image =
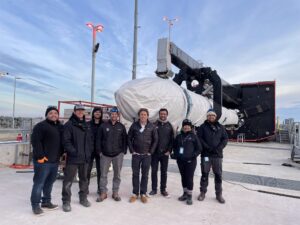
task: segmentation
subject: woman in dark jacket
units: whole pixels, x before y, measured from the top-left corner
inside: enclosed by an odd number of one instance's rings
[[[174,147],[173,145],[174,153],[173,158],[177,159],[177,162],[179,170],[180,171],[183,190],[183,195],[177,199],[180,201],[186,201],[187,204],[190,205],[192,204],[193,179],[197,163],[197,156],[202,152],[202,146],[198,139],[196,135],[192,130],[192,122],[186,118],[182,123],[182,130],[180,134],[178,134],[174,142]]]

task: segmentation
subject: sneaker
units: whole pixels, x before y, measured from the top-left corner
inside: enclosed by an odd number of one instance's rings
[[[157,193],[157,191],[156,190],[152,190],[149,194],[150,195],[156,195]]]
[[[130,197],[129,201],[130,203],[134,203],[138,198],[138,196],[134,194]]]
[[[53,205],[50,201],[49,203],[42,203],[41,206],[43,209],[48,210],[54,210],[58,209],[58,205],[54,204]]]
[[[147,203],[148,201],[148,199],[146,195],[144,194],[142,194],[141,197],[141,202],[143,203]]]
[[[161,190],[161,195],[167,198],[171,198],[170,197],[169,193],[165,190],[163,190],[162,192]]]
[[[192,205],[193,203],[192,199],[192,195],[187,195],[187,200],[186,201],[187,205]]]
[[[116,192],[112,194],[112,198],[116,201],[121,201],[121,199],[117,192]]]
[[[39,216],[43,215],[44,211],[38,206],[39,207],[32,208],[33,213],[38,216]]]
[[[220,194],[216,196],[217,201],[222,204],[226,203],[225,202],[225,200],[222,196],[222,194]]]
[[[205,193],[204,192],[200,192],[200,193],[197,199],[199,200],[197,201],[203,201],[205,198]]]
[[[71,210],[71,206],[69,202],[64,202],[62,207],[64,212],[70,212]]]
[[[85,207],[90,207],[91,205],[91,203],[86,199],[82,199],[81,201],[80,199],[80,204],[84,206]]]
[[[97,199],[96,200],[97,202],[101,202],[105,200],[107,197],[107,193],[101,193]]]
[[[187,193],[185,192],[184,191],[183,195],[178,198],[179,201],[186,201],[187,199]]]

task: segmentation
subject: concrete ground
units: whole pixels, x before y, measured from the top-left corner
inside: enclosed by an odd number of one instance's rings
[[[229,144],[225,150],[224,165],[224,180],[223,187],[226,204],[222,205],[217,202],[214,195],[213,178],[210,178],[210,184],[206,199],[202,203],[196,200],[199,190],[200,172],[199,159],[194,181],[194,204],[189,206],[177,200],[178,196],[182,194],[180,176],[177,172],[175,161],[171,160],[168,175],[168,190],[172,197],[167,199],[159,195],[150,198],[149,203],[144,204],[139,201],[132,203],[128,202],[132,188],[131,181],[130,156],[127,154],[124,164],[120,194],[122,198],[122,202],[116,202],[111,199],[111,191],[108,199],[101,203],[96,203],[96,178],[91,179],[89,199],[93,205],[89,208],[85,208],[79,205],[77,193],[79,184],[74,183],[72,189],[73,194],[72,205],[72,212],[66,213],[61,210],[61,192],[62,180],[57,180],[53,189],[53,202],[60,205],[58,210],[46,212],[43,216],[37,217],[32,214],[29,200],[32,184],[33,173],[16,173],[16,169],[0,168],[0,190],[2,194],[0,198],[1,225],[22,224],[70,224],[75,225],[112,224],[116,225],[121,224],[137,225],[145,224],[149,225],[166,224],[186,224],[190,225],[194,224],[237,225],[244,224],[251,225],[257,224],[262,225],[275,224],[294,225],[299,224],[300,218],[299,210],[300,200],[294,197],[300,197],[300,166],[290,167],[285,167],[280,164],[289,161],[288,145],[258,144]],[[271,178],[276,181],[282,181],[288,184],[279,189],[276,183],[258,183],[254,180],[242,180],[238,183],[235,179],[244,175],[257,178],[262,181]],[[260,190],[282,194],[291,195],[292,197],[287,197],[257,192],[251,190]],[[245,163],[261,163],[269,165],[243,164]],[[109,188],[111,188],[111,174],[110,172]],[[289,184],[296,184],[296,186],[288,185]],[[151,183],[149,178],[149,188]]]

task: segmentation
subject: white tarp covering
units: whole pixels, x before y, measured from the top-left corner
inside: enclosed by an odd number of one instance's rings
[[[183,119],[187,118],[191,120],[193,124],[199,126],[205,121],[208,109],[212,107],[212,103],[205,97],[199,95],[188,90],[184,89],[171,80],[154,77],[150,78],[143,78],[130,81],[122,85],[115,93],[115,97],[117,105],[122,113],[122,117],[126,120],[131,121],[138,118],[137,112],[141,108],[148,108],[150,115],[149,117],[150,121],[155,121],[158,117],[158,112],[160,108],[167,108],[169,112],[168,118],[172,125],[176,128],[180,127]],[[236,111],[227,109],[223,107],[222,112],[222,116],[219,121],[225,125],[236,125],[238,122],[238,117]]]

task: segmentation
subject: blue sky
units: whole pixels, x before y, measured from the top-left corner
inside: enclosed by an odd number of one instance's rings
[[[104,32],[97,35],[100,46],[96,61],[96,103],[114,103],[113,94],[123,83],[131,79],[133,34],[133,22],[134,0],[128,0],[21,0],[0,0],[0,71],[7,71],[23,78],[17,82],[16,116],[42,116],[47,105],[56,105],[58,100],[90,100],[91,50],[92,41],[91,32],[85,25],[86,22],[100,23],[104,25]],[[229,0],[225,1],[207,0],[159,0],[143,1],[139,0],[139,20],[138,53],[138,78],[154,75],[156,67],[156,47],[158,38],[166,37],[168,33],[167,24],[162,20],[163,16],[180,18],[172,30],[172,40],[180,47],[196,59],[217,70],[221,77],[231,83],[238,83],[277,80],[277,113],[281,119],[291,116],[300,121],[300,78],[299,74],[300,68],[300,2],[296,0],[250,0]],[[0,115],[12,115],[13,79],[3,76],[0,80]]]

